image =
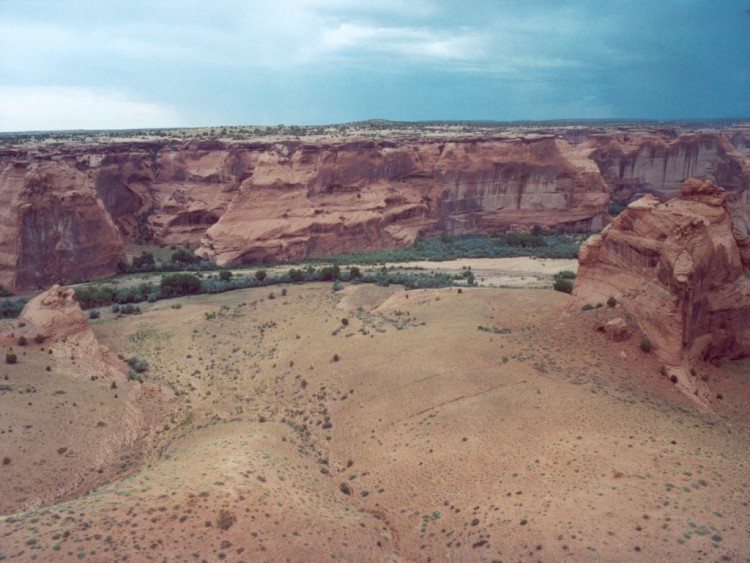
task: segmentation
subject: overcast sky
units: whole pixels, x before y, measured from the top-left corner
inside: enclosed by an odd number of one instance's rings
[[[224,125],[340,123],[375,118],[399,120],[531,120],[589,118],[705,118],[750,116],[750,0],[202,0],[0,0],[0,131]]]

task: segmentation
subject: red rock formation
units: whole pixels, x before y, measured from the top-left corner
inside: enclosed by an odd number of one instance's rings
[[[562,128],[514,133],[515,137],[479,138],[399,138],[387,140],[342,140],[305,143],[293,139],[281,142],[153,141],[4,150],[0,154],[0,284],[17,290],[111,275],[123,257],[123,243],[201,246],[199,253],[222,264],[285,259],[405,246],[419,236],[530,230],[536,225],[557,230],[598,230],[608,222],[606,208],[611,190],[618,201],[627,202],[638,192],[671,193],[690,174],[713,179],[734,190],[727,195],[738,229],[747,233],[750,215],[750,177],[742,127],[727,130],[737,149],[718,133],[679,135],[674,131],[615,131]]]
[[[0,283],[10,288],[43,288],[55,282],[73,282],[104,277],[116,273],[117,263],[125,260],[123,243],[111,218],[97,198],[87,176],[66,161],[19,162],[5,161],[0,164]]]
[[[589,230],[600,228],[606,221],[607,191],[593,163],[577,155],[565,141],[548,138],[532,141],[423,141],[401,145],[391,142],[361,142],[330,146],[278,145],[252,159],[252,176],[244,181],[222,218],[207,231],[198,253],[223,265],[243,262],[297,259],[312,256],[406,246],[419,236],[441,233],[493,233],[514,229],[530,229],[535,225],[556,229]]]
[[[683,183],[681,196],[664,203],[649,194],[630,205],[602,233],[587,240],[580,251],[578,276],[568,310],[578,310],[582,305],[604,303],[612,295],[635,320],[654,345],[655,351],[666,364],[685,367],[697,360],[741,357],[750,354],[750,280],[748,276],[750,261],[750,243],[747,238],[733,231],[732,218],[724,190],[710,183],[692,179]]]
[[[610,187],[614,200],[626,203],[635,195],[649,193],[661,198],[673,197],[679,194],[682,182],[691,177],[713,180],[732,193],[750,189],[750,174],[743,170],[742,158],[727,139],[714,133],[693,134],[678,136],[670,131],[661,133],[606,135],[592,136],[582,148],[598,166],[604,179]]]
[[[87,377],[92,373],[102,376],[109,376],[122,379],[125,366],[104,347],[99,345],[77,300],[73,289],[54,285],[48,290],[36,296],[26,304],[19,317],[19,328],[15,332],[25,335],[29,341],[41,334],[46,344],[55,356],[65,360],[75,358],[80,369],[76,373],[82,377]]]

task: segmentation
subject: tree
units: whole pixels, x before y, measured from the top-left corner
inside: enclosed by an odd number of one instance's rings
[[[227,282],[232,278],[233,274],[231,271],[226,270],[222,270],[219,274],[219,279],[222,281]]]
[[[261,282],[267,277],[267,274],[265,270],[257,270],[255,274],[256,279]]]
[[[160,285],[160,291],[162,296],[166,298],[199,293],[201,289],[201,280],[196,276],[192,274],[182,273],[163,276]]]
[[[140,271],[146,271],[151,270],[155,267],[155,262],[153,254],[143,251],[140,256],[133,257],[132,262],[133,268]]]
[[[192,250],[185,248],[181,248],[172,254],[171,261],[176,263],[185,264],[183,265],[194,264],[200,262],[201,258],[194,254]]]

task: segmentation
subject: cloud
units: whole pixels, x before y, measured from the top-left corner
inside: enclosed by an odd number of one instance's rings
[[[85,88],[69,87],[25,86],[0,86],[0,131],[64,130],[69,129],[115,129],[149,127],[172,127],[181,125],[177,112],[169,106],[129,99],[117,92],[103,92]]]
[[[484,38],[480,35],[469,31],[457,32],[438,30],[428,28],[388,27],[343,23],[333,28],[323,29],[320,39],[321,51],[325,53],[362,54],[383,54],[401,56],[400,63],[417,60],[425,60],[438,62],[463,61],[484,58]]]

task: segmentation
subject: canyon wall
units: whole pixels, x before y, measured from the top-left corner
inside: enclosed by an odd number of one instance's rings
[[[124,244],[186,245],[219,264],[288,260],[314,256],[406,246],[421,236],[530,230],[536,226],[551,230],[598,231],[611,220],[606,210],[610,199],[624,204],[646,192],[669,197],[688,176],[713,179],[727,187],[729,204],[735,212],[735,226],[745,233],[750,222],[750,176],[744,129],[680,135],[673,130],[612,131],[574,129],[536,131],[489,138],[339,139],[310,142],[294,139],[264,142],[152,141],[4,149],[0,156],[0,283],[12,289],[36,288],[111,275],[124,259]]]

